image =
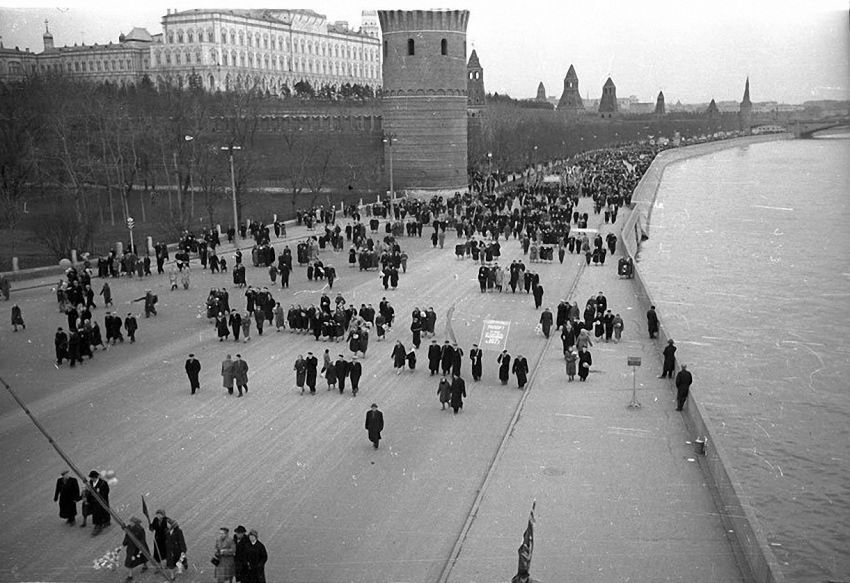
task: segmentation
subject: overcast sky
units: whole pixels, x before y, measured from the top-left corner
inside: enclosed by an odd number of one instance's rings
[[[468,47],[476,49],[483,67],[486,91],[533,98],[541,80],[549,96],[559,96],[569,64],[575,65],[582,97],[598,98],[605,79],[611,74],[619,97],[635,95],[642,101],[653,101],[661,89],[669,102],[697,103],[716,99],[741,101],[745,77],[750,76],[752,101],[801,102],[812,99],[850,99],[850,21],[847,0],[555,0],[548,1],[460,0],[450,8],[469,8]],[[168,8],[184,9],[218,7],[309,8],[326,15],[330,21],[346,20],[357,29],[361,10],[385,8],[402,9],[428,8],[427,3],[405,0],[376,4],[371,0],[255,0],[222,0],[115,2],[64,1],[64,9],[43,0],[0,0],[0,34],[5,47],[18,46],[40,52],[45,18],[49,19],[56,45],[117,42],[118,35],[140,25],[152,33],[161,32],[160,18]]]

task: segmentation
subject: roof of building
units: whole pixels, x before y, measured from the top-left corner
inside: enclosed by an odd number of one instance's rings
[[[131,31],[124,36],[124,42],[135,41],[152,42],[152,37],[150,33],[145,28],[139,27],[134,27]]]
[[[608,87],[615,87],[614,82],[613,82],[611,77],[608,77],[606,81],[603,86],[603,88]]]
[[[575,71],[574,66],[571,64],[566,75],[565,79],[573,79],[577,80],[577,75]]]
[[[475,49],[473,49],[470,56],[467,66],[469,68],[481,68],[480,62]]]
[[[663,91],[659,91],[659,93],[657,97],[657,101],[662,101],[665,99],[664,96]]]

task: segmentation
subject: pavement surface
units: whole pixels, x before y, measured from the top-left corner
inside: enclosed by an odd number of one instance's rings
[[[526,293],[479,293],[476,263],[454,257],[455,234],[447,233],[445,249],[431,248],[428,228],[422,238],[400,239],[411,260],[397,290],[384,291],[376,272],[348,268],[347,253],[322,252],[321,260],[334,264],[340,277],[329,296],[339,291],[350,303],[377,305],[385,295],[395,307],[397,324],[383,343],[371,337],[358,397],[327,390],[321,378],[316,396],[302,396],[294,387],[293,363],[297,354],[348,354],[347,345],[316,342],[309,336],[269,330],[245,343],[219,342],[203,310],[209,288],[227,286],[233,306],[245,305],[229,274],[213,275],[194,268],[191,289],[171,292],[167,276],[110,280],[118,314],[142,312],[141,303],[128,303],[150,288],[160,296],[159,316],[139,319],[138,343],[114,346],[74,369],[53,367],[53,332],[66,323],[49,288],[12,292],[28,323],[25,331],[0,330],[0,373],[84,473],[93,468],[117,472],[110,503],[125,519],[141,513],[140,495],[179,521],[187,539],[190,566],[181,581],[212,581],[212,549],[219,526],[256,528],[269,551],[268,582],[509,582],[532,500],[537,499],[537,522],[532,574],[541,581],[741,581],[734,557],[675,404],[669,381],[658,380],[660,347],[646,337],[644,322],[629,281],[616,278],[616,261],[583,269],[583,258],[569,254],[563,264],[525,264],[539,273],[546,292],[542,303],[554,309],[562,297],[580,302],[602,290],[626,322],[622,343],[594,345],[592,372],[587,383],[567,383],[559,338],[545,339],[534,331],[540,315]],[[64,462],[7,394],[0,395],[0,464],[12,470],[0,486],[0,520],[9,525],[0,536],[0,581],[115,581],[122,574],[93,570],[92,561],[120,544],[123,535],[115,524],[99,536],[61,521],[51,495]],[[428,376],[425,337],[416,371],[395,375],[389,354],[396,339],[411,347],[410,316],[413,307],[436,309],[438,342],[447,338],[446,316],[453,307],[451,328],[464,352],[468,399],[459,415],[441,409],[436,394],[438,377]],[[525,391],[498,383],[496,352],[485,352],[483,381],[472,382],[467,351],[480,338],[484,319],[509,320],[508,351],[526,356],[534,372]],[[265,269],[247,267],[248,284],[268,285],[282,305],[318,303],[324,284],[307,281],[304,267],[294,269],[291,289],[272,287]],[[248,395],[240,399],[225,395],[219,373],[223,355],[241,353],[250,366]],[[365,412],[373,401],[383,409],[386,424],[380,449],[373,451],[363,426]],[[182,363],[191,351],[202,361],[201,390],[192,397]],[[636,374],[639,410],[631,410],[632,372],[625,359],[632,355],[644,358]],[[502,266],[523,255],[518,240],[503,242]],[[289,229],[291,249],[307,232],[302,226]],[[161,580],[150,572],[136,577],[139,582]],[[103,306],[94,313],[102,326]]]

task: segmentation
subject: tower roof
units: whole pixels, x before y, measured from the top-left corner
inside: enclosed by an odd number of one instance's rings
[[[573,79],[577,80],[577,75],[574,68],[572,64],[571,64],[566,75],[565,79]]]
[[[469,68],[481,68],[481,66],[475,49],[473,49],[469,58],[467,66]]]
[[[747,76],[745,84],[745,88],[743,97],[742,104],[751,104],[750,98],[749,83],[749,79]]]
[[[603,84],[603,88],[610,87],[615,87],[614,82],[613,82],[611,77],[608,77],[604,85]]]
[[[664,97],[663,91],[659,91],[659,93],[657,97],[657,101],[664,101],[665,98]]]

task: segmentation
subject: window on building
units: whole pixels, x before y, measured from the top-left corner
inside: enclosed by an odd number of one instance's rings
[[[414,39],[408,39],[408,55],[412,57],[415,53],[415,44]]]
[[[187,32],[187,42],[190,43],[190,44],[194,42],[194,32],[190,30],[190,31]]]
[[[208,30],[207,33],[207,42],[211,43],[214,42],[214,34],[213,30]]]
[[[239,39],[239,44],[240,46],[244,46],[244,36],[242,32],[240,31],[238,35]]]
[[[179,30],[177,33],[177,39],[178,43],[182,44],[184,41],[184,35],[182,30]]]
[[[197,64],[201,64],[202,60],[202,54],[200,49],[197,49],[195,53],[195,61]]]
[[[221,44],[227,44],[227,35],[225,31],[222,31],[221,34]]]
[[[173,44],[174,40],[174,36],[172,32],[169,32],[167,35],[168,44]]]
[[[441,43],[441,55],[447,55],[447,40],[442,38]]]

